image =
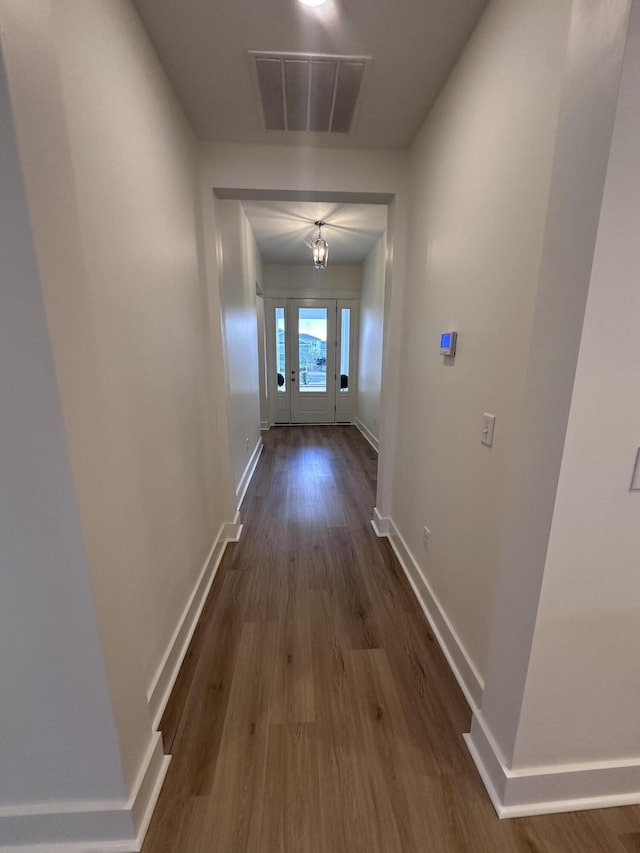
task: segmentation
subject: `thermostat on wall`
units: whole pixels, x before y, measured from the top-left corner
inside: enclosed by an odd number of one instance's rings
[[[451,356],[455,355],[456,347],[457,333],[455,332],[446,332],[441,334],[440,349],[440,355]]]

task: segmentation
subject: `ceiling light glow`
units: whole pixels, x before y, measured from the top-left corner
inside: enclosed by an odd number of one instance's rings
[[[322,5],[328,0],[299,0],[300,3],[306,6],[311,7],[317,7]]]

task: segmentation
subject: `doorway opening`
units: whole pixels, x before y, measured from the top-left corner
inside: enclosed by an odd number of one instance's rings
[[[241,494],[259,457],[263,434],[274,425],[353,424],[380,455],[380,491],[387,494],[393,457],[385,451],[393,439],[393,404],[397,388],[395,363],[390,358],[392,329],[397,323],[397,297],[393,297],[394,235],[400,232],[396,197],[389,195],[214,188],[214,216],[223,342],[230,445],[237,494]],[[319,219],[325,222],[323,237],[329,244],[329,264],[322,270],[314,266],[311,251]]]
[[[356,414],[357,401],[354,386],[354,378],[357,373],[358,339],[358,299],[344,300],[309,298],[266,299],[266,367],[270,422],[274,424],[335,423],[351,423]]]

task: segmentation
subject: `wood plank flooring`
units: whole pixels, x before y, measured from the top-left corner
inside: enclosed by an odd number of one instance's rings
[[[640,808],[634,807],[503,821],[498,820],[460,735],[469,728],[470,712],[387,541],[376,539],[370,524],[375,495],[377,457],[354,427],[277,427],[264,434],[265,448],[242,509],[242,541],[228,547],[161,724],[166,749],[173,757],[142,853],[396,853],[466,851],[477,853],[580,853],[640,851]]]

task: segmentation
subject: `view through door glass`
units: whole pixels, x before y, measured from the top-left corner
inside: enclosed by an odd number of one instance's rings
[[[285,320],[285,312],[283,307],[275,307],[275,351],[277,378],[276,391],[286,393],[286,386],[285,382],[286,372],[286,353]]]
[[[350,336],[351,320],[351,312],[349,308],[341,308],[340,337],[339,335],[340,349],[340,383],[339,387],[341,393],[347,393],[349,389]]]
[[[299,377],[299,389],[300,393],[311,392],[326,392],[327,386],[327,308],[315,308],[299,307],[298,312]]]

